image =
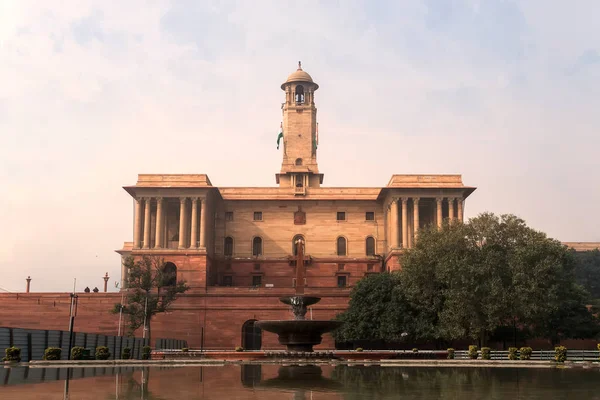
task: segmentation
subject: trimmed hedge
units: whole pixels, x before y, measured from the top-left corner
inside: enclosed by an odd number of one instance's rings
[[[125,360],[130,359],[131,357],[131,348],[127,347],[124,347],[122,350],[121,358]]]
[[[508,352],[508,359],[511,360],[517,360],[518,358],[517,354],[518,350],[516,347],[509,347]]]
[[[110,358],[111,354],[108,347],[104,346],[100,346],[96,348],[95,357],[98,360],[106,360]]]
[[[447,351],[448,352],[447,359],[455,359],[455,349],[453,348],[448,348]]]
[[[566,361],[567,357],[567,348],[563,346],[558,346],[556,347],[555,348],[555,361],[562,363],[564,363]]]
[[[151,353],[151,347],[149,346],[143,346],[142,351],[142,359],[144,360],[148,360],[152,357],[150,357]]]
[[[520,352],[520,359],[523,360],[529,360],[531,359],[532,349],[531,347],[521,347]]]
[[[357,352],[363,352],[363,348],[361,347],[359,347],[354,350]]]
[[[471,359],[477,359],[478,357],[478,346],[474,345],[470,345],[468,349],[468,357]]]
[[[50,347],[46,349],[45,350],[43,360],[52,360],[52,361],[61,359],[62,352],[61,348]]]
[[[71,359],[74,360],[83,360],[84,354],[84,348],[79,346],[76,346],[71,349]]]
[[[5,356],[2,361],[15,362],[20,362],[21,360],[21,349],[17,347],[13,346],[12,347],[6,348],[5,351]]]
[[[244,350],[244,348],[240,346],[236,346],[238,347],[235,347],[235,351],[238,352],[243,352]]]
[[[481,350],[481,358],[484,360],[490,360],[491,358],[491,349],[488,347],[482,347]]]

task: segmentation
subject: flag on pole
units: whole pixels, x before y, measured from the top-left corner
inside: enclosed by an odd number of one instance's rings
[[[283,132],[282,123],[280,123],[280,130],[277,139],[277,149],[279,149],[280,145],[280,141],[283,137]]]
[[[316,128],[316,144],[318,147],[319,141],[318,125],[318,123],[317,121]]]
[[[316,132],[315,139],[313,141],[313,146],[315,151],[317,150],[318,146],[318,122],[316,125]]]

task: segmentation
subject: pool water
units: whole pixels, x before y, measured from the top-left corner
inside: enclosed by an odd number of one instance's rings
[[[313,400],[438,399],[566,399],[573,400],[600,399],[600,369],[494,368],[450,367],[399,367],[324,365],[248,365],[223,365],[170,368],[154,367],[144,368],[122,367],[54,368],[0,368],[0,399],[69,399],[74,400],[87,399],[136,399],[159,400],[184,399],[274,399]]]

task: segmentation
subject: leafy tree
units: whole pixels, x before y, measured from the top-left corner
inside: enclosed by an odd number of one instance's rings
[[[178,294],[185,293],[189,288],[184,281],[175,282],[176,278],[169,271],[165,271],[165,261],[157,257],[144,256],[136,262],[131,256],[126,259],[124,265],[126,269],[126,304],[115,304],[111,312],[116,314],[122,311],[128,318],[129,335],[132,335],[134,331],[143,326],[145,321],[144,331],[150,339],[152,316],[167,311]]]
[[[575,274],[577,282],[585,288],[593,299],[600,299],[600,250],[596,249],[591,251],[580,251],[582,252],[571,250],[571,251],[575,260]]]

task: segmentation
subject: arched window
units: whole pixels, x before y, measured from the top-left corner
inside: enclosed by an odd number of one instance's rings
[[[304,241],[306,247],[306,242],[304,238],[304,236],[299,234],[299,235],[294,236],[293,240],[292,241],[292,245],[293,255],[296,256],[297,256],[298,252],[297,242],[300,238],[301,239]]]
[[[253,256],[259,256],[263,254],[262,243],[262,238],[258,237],[255,237],[253,240],[252,244],[253,252]]]
[[[297,104],[303,104],[304,102],[304,90],[302,85],[297,85],[295,90],[295,94],[296,96],[295,100]]]
[[[301,158],[297,158],[295,161],[295,165],[298,166],[302,166],[303,160]]]
[[[163,286],[176,286],[177,282],[177,268],[175,264],[171,262],[166,262],[162,269]]]
[[[226,237],[224,240],[224,255],[227,256],[232,256],[233,254],[233,238],[231,237]]]
[[[337,240],[337,255],[340,256],[345,256],[347,253],[346,239],[343,237],[338,237]]]
[[[375,240],[374,238],[369,236],[369,237],[366,238],[366,255],[369,256],[374,256],[375,254]]]

